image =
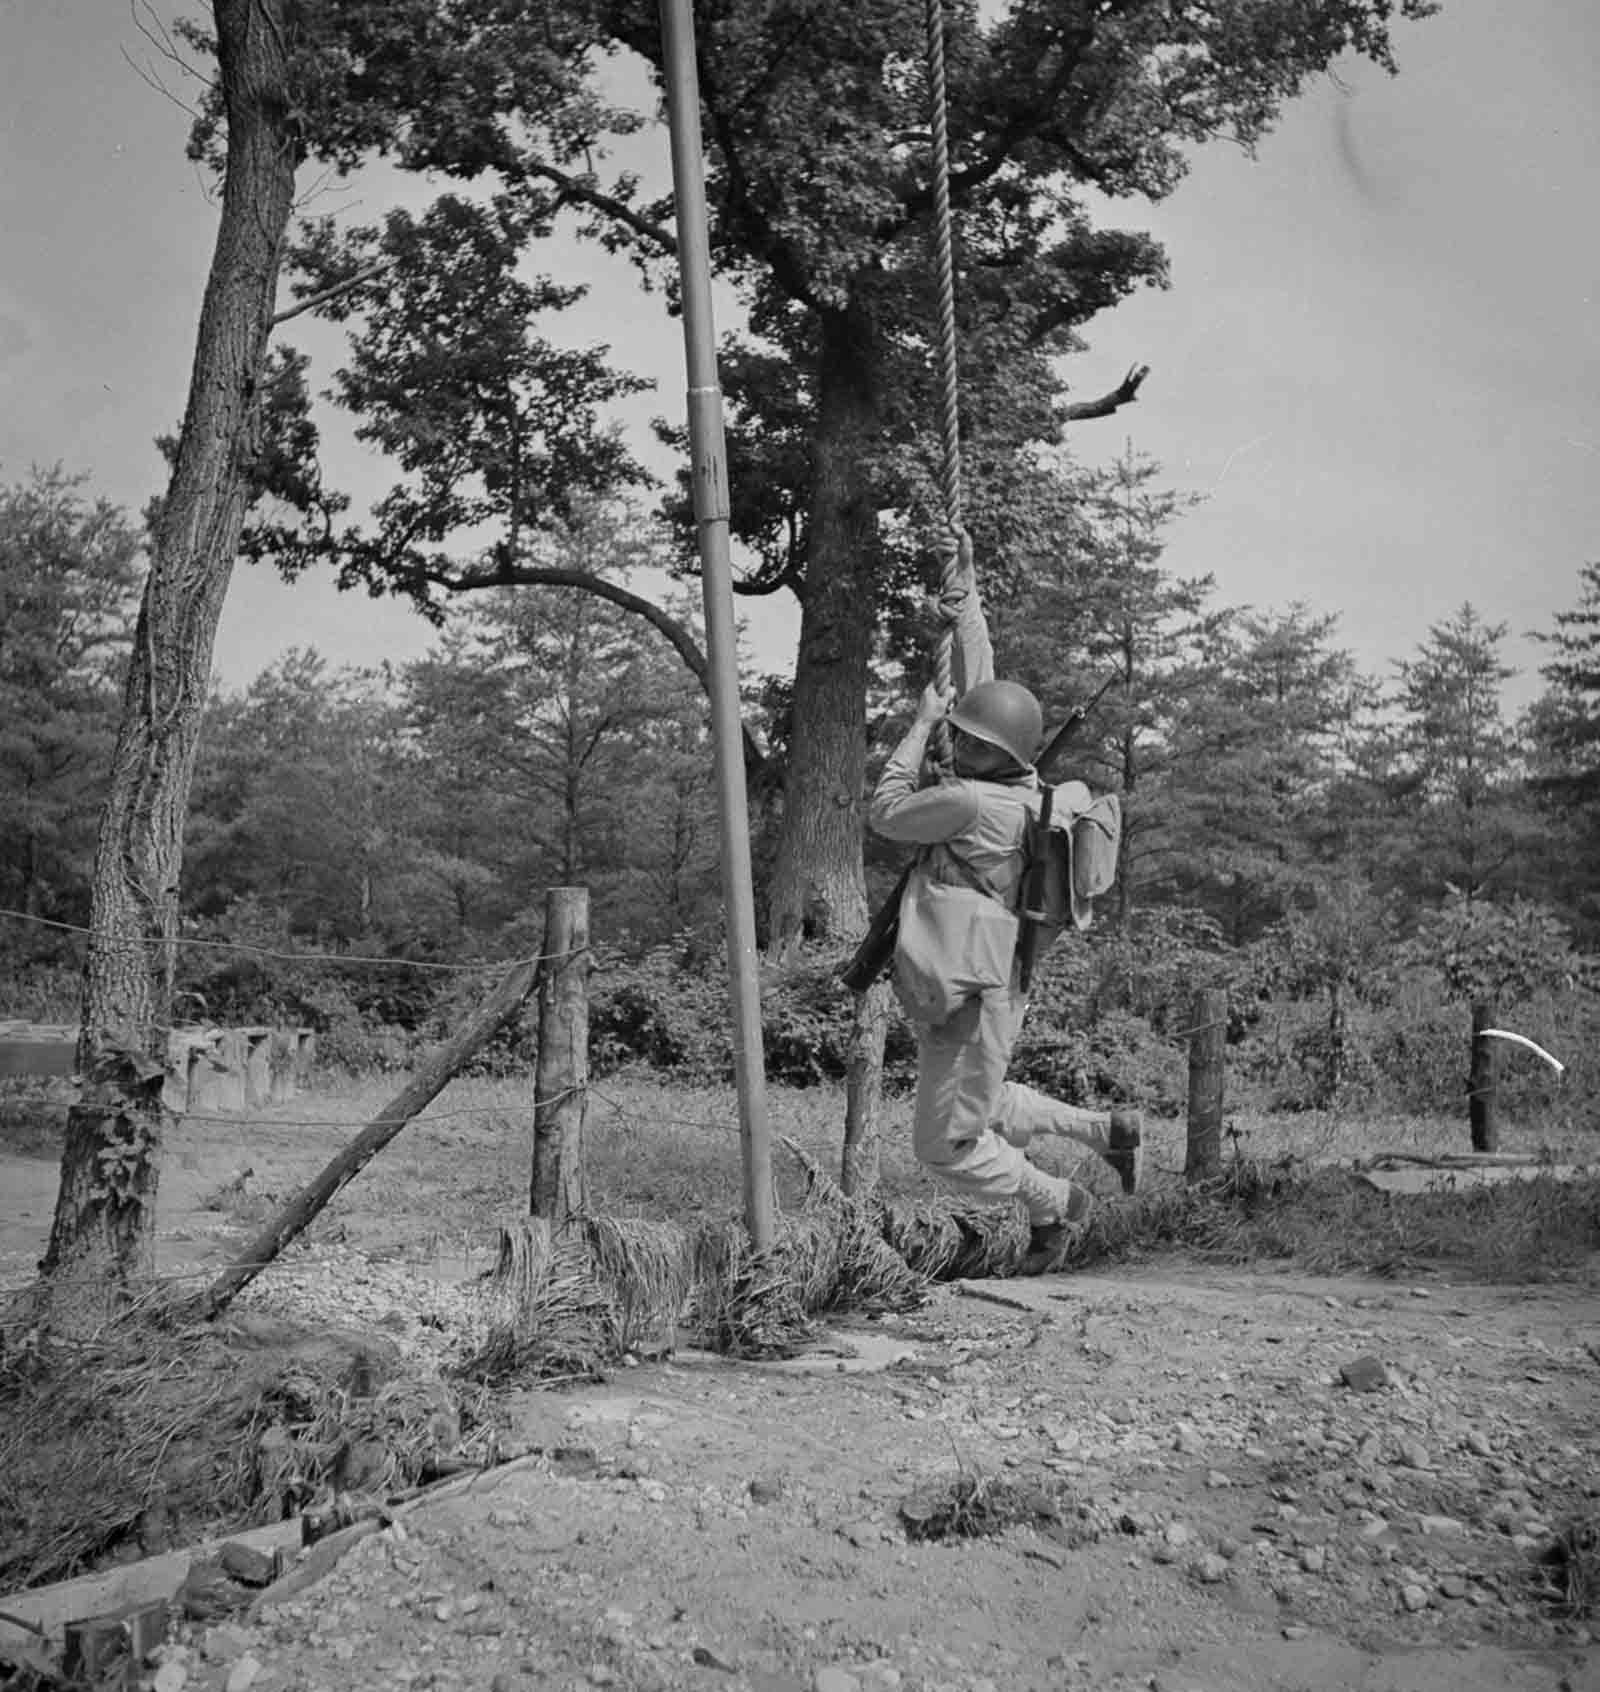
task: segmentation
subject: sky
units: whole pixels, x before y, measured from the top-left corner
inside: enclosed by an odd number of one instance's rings
[[[1087,327],[1088,349],[1065,369],[1078,398],[1104,392],[1135,362],[1152,367],[1138,405],[1072,432],[1076,456],[1100,464],[1132,447],[1162,465],[1161,483],[1202,498],[1169,532],[1165,565],[1175,576],[1213,576],[1213,603],[1279,611],[1297,603],[1338,618],[1334,641],[1383,677],[1465,603],[1508,630],[1502,656],[1523,672],[1505,693],[1513,709],[1535,695],[1541,650],[1528,636],[1578,601],[1580,568],[1600,551],[1600,6],[1557,0],[1447,0],[1439,17],[1396,27],[1399,78],[1353,62],[1314,84],[1252,157],[1223,142],[1197,152],[1190,175],[1166,203],[1120,202],[1109,219],[1156,234],[1169,252],[1171,288],[1143,293]],[[153,440],[180,419],[217,210],[205,181],[184,158],[183,86],[139,25],[173,13],[88,0],[0,0],[0,483],[54,463],[86,476],[86,491],[137,511],[163,480]],[[337,665],[417,658],[434,637],[404,606],[238,567],[215,646],[218,679],[240,689],[291,647],[313,646]],[[647,438],[650,416],[682,417],[682,332],[618,261],[575,243],[559,243],[544,268],[592,289],[567,332],[611,345],[615,360],[658,383],[618,414],[655,469],[675,468]],[[766,600],[747,612],[746,648],[760,669],[790,669],[798,623],[792,608]],[[325,190],[314,208],[377,218],[390,183]],[[333,481],[370,500],[382,485],[335,434]],[[718,297],[718,329],[736,326],[726,294]]]

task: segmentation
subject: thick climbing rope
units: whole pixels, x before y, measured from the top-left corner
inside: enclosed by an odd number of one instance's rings
[[[934,221],[938,319],[937,363],[940,388],[940,420],[942,443],[940,487],[946,522],[951,529],[959,528],[962,516],[959,411],[952,212],[950,204],[948,114],[944,40],[944,0],[926,0],[926,55],[933,158]],[[934,680],[942,692],[952,685],[953,630],[947,621],[941,630],[935,647]],[[959,560],[954,554],[948,559],[940,585],[941,602],[949,599],[959,584]],[[940,764],[948,764],[948,734],[942,724],[936,754]]]

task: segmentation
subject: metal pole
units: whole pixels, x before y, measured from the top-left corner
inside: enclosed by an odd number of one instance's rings
[[[765,1251],[773,1240],[771,1152],[766,1104],[758,971],[731,580],[728,483],[711,298],[709,249],[691,0],[660,0],[665,80],[669,117],[687,371],[693,495],[701,561],[717,783],[721,816],[722,869],[747,1224],[754,1248]]]

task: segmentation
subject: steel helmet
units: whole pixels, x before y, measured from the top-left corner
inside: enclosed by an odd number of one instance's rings
[[[992,680],[976,684],[963,695],[950,712],[949,721],[969,735],[1002,748],[1022,766],[1030,766],[1043,737],[1043,715],[1038,701],[1026,687],[1010,681]]]

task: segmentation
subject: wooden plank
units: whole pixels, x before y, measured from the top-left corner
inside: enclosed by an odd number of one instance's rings
[[[69,1077],[75,1073],[76,1035],[55,1035],[35,1033],[0,1035],[0,1077],[34,1076]]]
[[[298,1518],[234,1534],[67,1581],[0,1597],[0,1611],[35,1625],[59,1645],[67,1624],[153,1603],[170,1601],[176,1596],[195,1561],[217,1554],[225,1544],[242,1544],[269,1555],[280,1548],[289,1556],[299,1549],[302,1529]],[[37,1643],[37,1637],[8,1621],[0,1620],[0,1643]]]

